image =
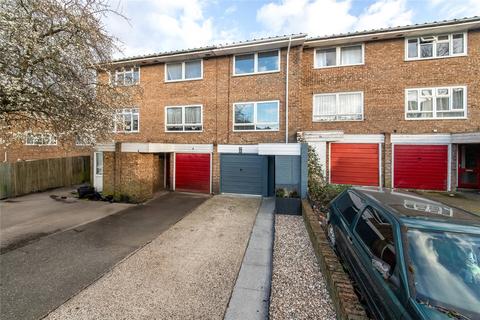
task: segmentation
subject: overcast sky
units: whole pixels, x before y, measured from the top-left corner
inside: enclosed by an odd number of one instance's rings
[[[111,0],[112,5],[130,19],[127,21],[111,16],[104,19],[107,29],[123,42],[123,52],[116,55],[117,57],[148,54],[158,52],[183,49],[262,37],[304,32],[311,36],[316,36],[383,27],[395,26],[480,15],[480,0],[326,0],[282,0],[276,1],[242,0]]]

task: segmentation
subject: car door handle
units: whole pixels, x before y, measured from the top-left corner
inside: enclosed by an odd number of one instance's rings
[[[351,236],[347,236],[348,241],[352,244],[353,244],[353,240]]]

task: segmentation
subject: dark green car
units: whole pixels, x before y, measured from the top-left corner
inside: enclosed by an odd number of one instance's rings
[[[381,189],[349,188],[332,201],[327,219],[327,232],[329,240],[347,268],[373,316],[377,319],[480,319],[480,217],[470,213],[424,198],[412,193]]]

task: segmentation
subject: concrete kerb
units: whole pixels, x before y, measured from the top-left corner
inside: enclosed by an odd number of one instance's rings
[[[274,233],[274,218],[275,198],[263,198],[261,205],[259,209],[249,241],[235,285],[224,317],[225,320],[231,320],[238,319],[253,320],[268,319],[269,301],[271,285],[272,271],[272,256]]]

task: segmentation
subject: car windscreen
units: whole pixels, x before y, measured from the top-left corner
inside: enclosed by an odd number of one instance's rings
[[[469,319],[480,319],[480,235],[466,234],[447,232],[437,232],[414,229],[408,229],[407,234],[408,249],[407,256],[410,282],[417,301],[428,306],[446,313],[461,315]]]

